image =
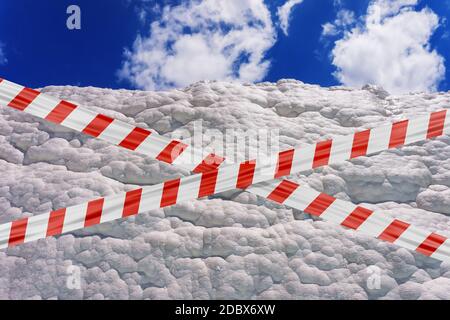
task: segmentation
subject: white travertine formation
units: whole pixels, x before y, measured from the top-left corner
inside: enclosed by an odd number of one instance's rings
[[[318,220],[302,213],[243,192],[236,191],[159,210],[64,235],[0,251],[0,298],[7,299],[78,299],[157,299],[262,298],[304,299],[313,298],[336,299],[450,299],[450,265]],[[181,129],[192,130],[194,121],[201,120],[205,135],[209,129],[280,129],[280,148],[312,142],[397,120],[449,107],[450,93],[390,95],[380,87],[367,86],[359,91],[340,87],[323,88],[293,80],[282,80],[277,83],[241,84],[218,82],[198,82],[184,89],[164,92],[151,92],[69,87],[47,87],[42,90],[53,96],[70,100],[131,123],[157,130],[160,134],[175,135]],[[11,109],[0,107],[0,223],[71,205],[142,185],[154,184],[187,172]],[[305,183],[318,190],[403,219],[425,229],[450,236],[450,136],[437,139],[292,176],[293,180]],[[81,271],[81,290],[69,289],[66,285],[70,265],[78,266]],[[374,289],[367,283],[375,265],[380,269],[380,289]]]

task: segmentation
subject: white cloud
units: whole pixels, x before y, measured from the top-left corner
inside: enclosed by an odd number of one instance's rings
[[[355,17],[353,12],[345,9],[341,9],[337,14],[337,17],[333,23],[326,23],[322,25],[322,36],[334,36],[340,33],[341,30],[355,23]]]
[[[439,18],[434,12],[427,8],[420,11],[415,11],[413,6],[417,4],[418,0],[399,0],[395,1],[381,0],[374,0],[368,7],[367,14],[363,19],[363,23],[346,32],[343,38],[337,41],[332,52],[333,63],[337,68],[335,75],[340,82],[349,86],[358,87],[368,83],[380,85],[392,93],[398,93],[414,91],[435,91],[445,73],[444,58],[430,48],[430,37],[439,25]]]
[[[407,11],[411,10],[411,7],[417,5],[418,0],[374,0],[369,6],[367,12],[367,21],[374,23],[379,23],[382,19],[387,17],[396,15],[400,12],[405,9]]]
[[[259,81],[263,79],[271,63],[264,58],[265,52],[275,44],[276,37],[269,10],[262,0],[206,0],[204,1],[190,1],[174,7],[167,6],[163,8],[161,18],[150,25],[150,33],[148,37],[138,36],[131,50],[127,51],[123,66],[119,73],[122,78],[127,79],[139,88],[152,89],[158,89],[172,87],[181,87],[200,80],[223,80],[249,82]]]
[[[277,11],[277,15],[279,19],[280,23],[280,27],[286,36],[287,34],[288,36],[289,21],[291,12],[294,6],[302,3],[304,1],[302,0],[287,0],[282,6],[278,7]]]
[[[7,63],[8,61],[6,57],[6,55],[4,51],[4,44],[0,42],[0,65],[3,65]]]
[[[322,25],[322,36],[334,36],[338,34],[339,32],[336,27],[335,24],[328,22]]]

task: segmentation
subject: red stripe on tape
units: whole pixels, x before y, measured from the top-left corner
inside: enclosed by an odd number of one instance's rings
[[[63,209],[56,210],[51,212],[49,216],[48,225],[46,235],[47,237],[61,234],[63,230],[64,220],[65,218],[66,208],[61,208]]]
[[[142,128],[136,127],[127,135],[127,136],[124,140],[120,142],[121,143],[118,145],[131,150],[135,150],[151,133],[150,131]]]
[[[84,129],[82,132],[86,134],[90,135],[94,137],[98,137],[114,120],[114,119],[102,114],[98,114]]]
[[[240,164],[239,172],[237,181],[236,186],[236,188],[243,189],[245,189],[252,184],[256,165],[256,160],[251,160],[253,161],[247,161],[243,163]]]
[[[61,123],[69,116],[71,112],[77,108],[77,106],[76,105],[66,101],[61,101],[45,118],[45,119],[54,123],[60,124]]]
[[[314,157],[313,164],[313,168],[316,168],[321,166],[328,165],[331,150],[332,144],[332,140],[328,140],[326,141],[320,142],[316,144],[315,154]]]
[[[203,160],[193,171],[195,173],[201,173],[213,170],[216,170],[222,163],[225,159],[222,157],[218,156],[213,153],[212,153],[208,155]]]
[[[431,139],[431,138],[443,135],[444,126],[445,124],[446,114],[447,110],[444,110],[440,111],[431,113],[429,122],[427,135],[427,139]]]
[[[88,203],[84,226],[87,227],[100,223],[103,206],[104,202],[104,198],[102,198],[95,200],[91,201]]]
[[[17,220],[12,222],[10,232],[9,240],[8,245],[11,246],[20,244],[24,243],[25,235],[28,222],[28,218],[24,218],[24,219]]]
[[[29,88],[25,88],[21,90],[21,92],[7,105],[9,106],[16,109],[21,111],[25,110],[28,106],[28,105],[41,93],[37,91]]]
[[[418,246],[419,247],[415,250],[427,256],[431,256],[447,239],[446,237],[433,233],[432,233]]]
[[[185,150],[188,146],[182,142],[173,140],[167,145],[164,149],[156,158],[156,159],[167,163],[172,164],[175,159]]]
[[[137,189],[133,190],[127,192],[125,197],[124,206],[122,214],[122,217],[126,217],[138,214],[142,193],[142,188]]]
[[[395,148],[404,145],[407,131],[408,124],[409,120],[402,120],[404,121],[397,122],[392,124],[392,126],[389,144],[389,148]]]
[[[274,177],[277,178],[289,175],[291,171],[294,153],[295,152],[294,148],[289,150],[283,151],[278,154],[278,162],[276,172]]]
[[[298,184],[287,180],[283,180],[269,195],[267,198],[281,204],[300,186]]]
[[[409,224],[399,220],[395,219],[378,237],[379,239],[393,243],[394,241],[398,239],[403,232],[411,225]]]
[[[202,175],[201,180],[198,197],[199,198],[207,196],[212,195],[215,193],[215,188],[217,180],[218,170],[212,170],[214,171],[203,172]]]
[[[319,216],[337,199],[327,194],[322,193],[311,203],[310,203],[308,207],[303,210],[305,212],[314,215]]]
[[[160,207],[164,207],[176,204],[179,187],[180,183],[180,179],[179,178],[177,179],[164,182],[164,184],[160,205]]]
[[[366,221],[369,216],[374,212],[370,210],[362,207],[357,206],[353,212],[340,224],[342,225],[349,228],[354,229],[358,229],[361,224],[365,221]]]
[[[371,131],[370,129],[367,130],[355,133],[354,135],[351,154],[351,159],[361,156],[363,156],[367,154],[368,145]]]

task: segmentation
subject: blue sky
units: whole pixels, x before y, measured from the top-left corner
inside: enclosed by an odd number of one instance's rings
[[[365,83],[375,83],[395,92],[450,90],[450,31],[450,0],[289,0],[264,1],[260,0],[209,0],[200,5],[198,1],[106,0],[39,0],[6,0],[0,2],[0,76],[31,87],[40,87],[48,85],[69,85],[120,88],[162,89],[185,86],[191,82],[203,79],[231,80],[245,82],[274,81],[283,78],[292,78],[325,86],[342,84],[357,87]],[[81,8],[81,30],[68,30],[66,8],[73,3]],[[291,2],[291,9],[283,17],[279,9]]]

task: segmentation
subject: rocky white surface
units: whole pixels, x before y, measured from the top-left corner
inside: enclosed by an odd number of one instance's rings
[[[193,201],[162,210],[156,210],[126,219],[0,251],[0,298],[5,299],[183,299],[274,299],[450,299],[450,265],[324,222],[284,206],[280,206],[245,192],[229,192],[212,198]],[[370,127],[390,121],[449,107],[450,93],[420,94],[393,96],[379,88],[370,86],[357,90],[338,87],[322,88],[292,80],[282,80],[275,84],[244,85],[220,82],[196,83],[184,89],[165,92],[150,92],[69,87],[49,87],[42,89],[48,94],[73,101],[131,123],[155,129],[162,134],[172,136],[180,129],[192,130],[193,122],[203,119],[203,129],[235,129],[280,128],[281,149],[353,132],[355,128]],[[139,155],[5,107],[0,107],[0,223],[83,202],[99,196],[105,196],[140,185],[157,183],[186,172]],[[437,139],[290,177],[338,197],[375,208],[429,230],[450,235],[450,138],[446,136]],[[71,265],[81,270],[81,289],[69,289],[66,284]],[[380,269],[380,289],[370,286],[373,265]]]

